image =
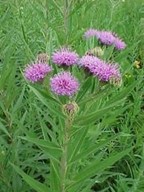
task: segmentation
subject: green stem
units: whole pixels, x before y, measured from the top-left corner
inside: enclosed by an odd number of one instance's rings
[[[65,122],[64,134],[63,143],[62,150],[63,152],[61,160],[61,180],[62,178],[61,182],[62,180],[61,185],[61,192],[66,192],[66,184],[67,170],[68,166],[67,161],[68,149],[68,145],[70,137],[70,129],[72,125],[72,118],[69,116],[68,116]]]
[[[45,37],[45,41],[46,45],[45,44],[46,48],[46,52],[48,52],[49,54],[51,47],[51,41],[49,40],[50,38],[49,23],[49,4],[48,0],[45,0],[45,5],[44,10],[45,10],[44,14],[45,20],[45,24],[44,31],[43,32]]]
[[[64,0],[64,14],[63,12],[64,20],[64,26],[66,37],[66,41],[68,38],[68,32],[69,24],[69,20],[68,20],[70,8],[69,5],[69,0]]]
[[[23,20],[22,12],[19,6],[18,0],[15,0],[15,3],[19,13],[19,18],[18,19],[20,24],[23,40],[23,41],[27,49],[27,52],[26,52],[28,56],[28,57],[32,58],[30,57],[34,58],[34,56],[30,48],[28,43],[28,39],[26,33]]]

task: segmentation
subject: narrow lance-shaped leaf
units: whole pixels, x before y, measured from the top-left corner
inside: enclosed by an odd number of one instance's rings
[[[74,158],[76,154],[77,156],[77,154],[80,150],[84,141],[85,137],[87,133],[88,129],[87,127],[83,127],[85,128],[81,129],[79,133],[77,133],[77,134],[73,142],[74,142],[74,146],[72,142],[72,144],[73,146],[71,150],[70,149],[70,154],[71,154],[69,159],[70,163],[73,159],[73,156]]]
[[[31,177],[25,173],[18,167],[11,163],[11,164],[17,173],[22,176],[22,177],[32,188],[38,192],[48,192],[49,190],[47,186],[39,182]]]
[[[75,181],[73,185],[74,186],[80,182],[84,182],[86,178],[87,179],[91,177],[100,173],[111,166],[123,157],[128,154],[131,150],[131,149],[131,148],[124,151],[114,154],[116,155],[112,154],[109,154],[110,157],[109,157],[102,161],[95,161],[91,162],[91,164],[84,169],[84,167],[81,172],[80,172],[76,175],[74,176],[73,181]],[[71,184],[71,186],[70,189],[72,186]]]
[[[80,98],[83,98],[84,94],[85,95],[89,88],[89,86],[91,83],[91,78],[87,78],[83,85],[81,87],[76,99],[76,102],[78,102],[82,99]]]
[[[59,107],[60,103],[58,101],[51,97],[47,95],[43,94],[41,94],[43,93],[37,90],[33,87],[29,86],[30,88],[35,94],[42,103],[47,106],[50,111],[54,114],[61,117],[61,118],[65,118],[65,117],[57,108],[58,105]],[[56,104],[57,106],[53,105]],[[49,102],[47,101],[48,99],[49,101]]]
[[[94,144],[90,146],[84,150],[83,150],[79,153],[75,155],[70,163],[74,163],[78,161],[79,161],[79,159],[89,158],[88,157],[88,156],[99,151],[101,149],[107,145],[108,145],[108,143],[118,137],[119,136],[115,136],[111,137],[105,140],[99,141],[99,142]]]
[[[60,157],[61,153],[61,148],[57,145],[49,141],[40,139],[25,137],[20,137],[20,138],[35,144],[36,145],[44,150],[45,148],[46,150],[46,152],[49,153],[50,156],[55,159],[59,159],[57,158]]]
[[[134,82],[133,84],[126,88],[118,94],[117,94],[111,98],[110,99],[107,103],[107,104],[104,108],[92,113],[85,116],[80,116],[76,118],[75,122],[78,126],[79,125],[83,126],[88,123],[92,123],[99,119],[100,118],[105,114],[111,109],[116,106],[120,103],[121,103],[122,99],[124,99],[136,85],[138,83]]]
[[[102,118],[102,116],[106,114],[106,113],[115,106],[111,105],[109,106],[107,106],[107,107],[97,111],[85,116],[81,116],[77,118],[76,119],[74,123],[77,125],[84,126],[87,124],[92,124],[97,120],[100,118]]]
[[[50,165],[50,184],[51,192],[58,191],[59,191],[60,187],[60,181],[61,181],[59,169],[59,164],[54,160],[49,161],[51,162]]]
[[[22,104],[23,99],[25,91],[25,86],[24,86],[18,99],[17,100],[16,104],[13,106],[13,114],[16,110],[20,109],[19,108]]]
[[[110,104],[114,103],[120,100],[125,98],[133,89],[137,84],[136,80],[134,83],[133,83],[129,86],[125,88],[123,88],[123,90],[119,92],[117,93],[119,94],[114,95],[111,99],[110,97],[109,104]]]
[[[0,130],[6,134],[7,136],[11,138],[11,136],[8,131],[4,124],[1,122],[0,123]]]

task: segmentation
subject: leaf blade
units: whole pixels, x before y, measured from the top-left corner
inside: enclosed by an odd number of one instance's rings
[[[47,192],[48,191],[48,187],[45,185],[37,181],[25,173],[18,167],[15,165],[11,163],[12,166],[19,175],[21,175],[21,176],[32,188],[38,192]]]

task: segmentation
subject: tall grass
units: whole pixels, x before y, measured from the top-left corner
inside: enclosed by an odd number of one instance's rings
[[[114,31],[122,37],[127,44],[127,49],[119,53],[116,58],[116,62],[120,63],[123,76],[123,85],[120,89],[111,88],[107,98],[103,96],[98,97],[96,102],[92,101],[85,105],[82,102],[84,92],[80,92],[79,103],[85,111],[76,121],[75,129],[77,129],[78,134],[72,142],[70,148],[73,154],[69,154],[71,158],[71,176],[77,184],[67,180],[67,192],[74,192],[78,191],[85,192],[93,191],[122,192],[140,192],[144,191],[143,173],[144,169],[144,147],[143,143],[144,133],[144,124],[143,111],[144,107],[143,98],[143,77],[144,47],[143,43],[144,15],[144,5],[143,0],[117,0],[119,1],[111,0],[92,1],[86,0],[68,0],[62,1],[50,0],[40,0],[34,1],[22,0],[0,1],[1,24],[0,35],[0,145],[0,192],[16,192],[49,191],[53,192],[60,191],[59,186],[58,164],[55,160],[59,154],[59,149],[55,148],[54,146],[50,149],[46,147],[46,143],[37,143],[39,138],[46,141],[53,139],[61,140],[61,131],[64,121],[59,121],[60,117],[56,112],[51,117],[51,111],[47,105],[47,100],[44,96],[43,92],[37,92],[41,89],[39,84],[35,87],[29,87],[23,77],[23,70],[26,64],[30,63],[36,57],[39,52],[46,52],[49,56],[56,49],[64,45],[71,45],[81,56],[90,48],[94,48],[93,44],[89,44],[84,41],[82,37],[87,28],[91,28],[110,30]],[[91,125],[91,115],[89,119],[83,118],[95,111],[96,108],[99,112],[92,117],[97,119],[97,124]],[[114,101],[119,104],[112,110],[110,106]],[[50,162],[51,156],[55,158],[51,165]],[[95,144],[96,149],[91,149],[92,144]],[[137,65],[133,64],[136,60],[140,63]],[[82,149],[80,157],[77,153]],[[85,85],[86,89],[90,85],[86,83]],[[87,152],[89,158],[84,158]],[[105,107],[110,107],[104,112]],[[87,129],[82,127],[87,124]],[[73,71],[77,75],[77,69]],[[72,166],[72,162],[78,162]],[[101,116],[106,112],[105,117]],[[109,161],[113,161],[112,165]],[[90,173],[94,173],[92,177]]]

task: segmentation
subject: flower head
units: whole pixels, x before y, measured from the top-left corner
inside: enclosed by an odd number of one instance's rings
[[[71,50],[64,48],[62,48],[56,52],[53,53],[52,58],[53,63],[54,63],[60,66],[64,65],[65,66],[69,66],[73,65],[77,63],[79,58],[77,53],[73,51],[69,51]]]
[[[103,61],[100,59],[94,56],[88,55],[86,55],[81,58],[79,63],[81,67],[82,67],[87,71],[85,72],[90,72],[88,73],[92,74],[96,75],[96,72],[97,74],[103,64]]]
[[[95,29],[90,29],[86,31],[84,35],[85,38],[96,37],[102,44],[109,45],[113,45],[117,50],[121,50],[125,48],[126,46],[125,42],[120,39],[117,35],[117,34],[114,33],[110,31],[99,31]]]
[[[24,73],[25,78],[33,83],[43,80],[47,74],[51,71],[52,71],[52,69],[48,64],[42,63],[34,63],[30,65],[29,65],[25,68]]]
[[[90,55],[86,55],[82,57],[79,62],[79,65],[85,68],[86,69],[90,70],[94,67],[92,66],[98,65],[96,64],[102,61],[98,58],[94,56]]]
[[[116,80],[121,79],[121,75],[119,70],[118,65],[114,64],[106,63],[103,61],[100,62],[102,63],[98,63],[94,65],[93,64],[93,68],[91,68],[91,72],[96,76],[100,79],[98,80],[105,81],[106,81],[106,82],[111,80],[114,79]]]
[[[114,45],[117,50],[121,50],[126,48],[126,46],[125,42],[120,39],[117,37],[116,37],[114,41]]]
[[[86,55],[81,58],[79,64],[80,62],[80,66],[84,67],[86,69],[92,74],[97,77],[101,81],[107,81],[105,82],[112,80],[110,79],[114,79],[116,80],[121,79],[121,75],[119,70],[118,65],[114,64],[111,64],[107,63],[104,61],[94,56]]]
[[[97,32],[96,36],[100,42],[106,45],[113,45],[115,38],[115,37],[112,32],[108,31],[101,31]]]
[[[55,94],[65,96],[71,96],[78,91],[79,87],[79,84],[76,78],[72,76],[69,72],[61,72],[57,74],[52,78],[50,79],[50,83],[51,89]]]
[[[95,29],[91,29],[87,30],[84,34],[84,36],[86,39],[91,37],[95,37],[97,33],[97,30]]]

